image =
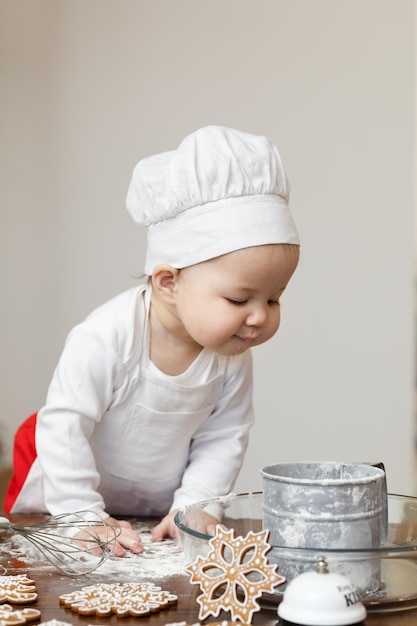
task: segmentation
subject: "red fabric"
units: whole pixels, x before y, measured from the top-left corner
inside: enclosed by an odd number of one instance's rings
[[[37,456],[35,441],[35,433],[37,413],[34,413],[21,424],[17,431],[14,439],[13,462],[13,474],[7,489],[4,501],[4,511],[9,514],[22,488],[31,467]]]

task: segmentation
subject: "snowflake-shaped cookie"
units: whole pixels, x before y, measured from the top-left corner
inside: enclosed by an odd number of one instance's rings
[[[285,583],[285,578],[277,574],[277,565],[269,565],[265,555],[270,549],[267,540],[269,533],[268,529],[254,534],[251,530],[245,537],[235,537],[233,529],[227,530],[217,525],[215,536],[209,542],[211,548],[206,557],[198,556],[194,563],[186,568],[191,575],[190,583],[199,584],[202,591],[197,600],[200,606],[199,619],[203,620],[210,615],[217,617],[221,610],[230,612],[233,621],[239,620],[250,624],[254,612],[259,610],[257,599],[265,592],[272,592],[275,586]]]
[[[7,602],[14,604],[26,604],[34,602],[37,600],[36,588],[33,580],[29,579],[26,574],[18,575],[0,576],[0,604]]]
[[[113,613],[120,617],[127,616],[139,617],[168,608],[177,602],[177,596],[150,583],[121,583],[107,584],[103,583],[84,587],[77,591],[61,595],[59,599],[60,603],[83,615],[107,616]]]
[[[39,610],[33,608],[15,609],[9,604],[3,604],[0,608],[0,626],[16,626],[25,624],[31,621],[38,620],[41,614]]]

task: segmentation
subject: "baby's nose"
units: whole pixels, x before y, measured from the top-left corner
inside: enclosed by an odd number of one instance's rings
[[[249,326],[255,326],[259,327],[263,325],[267,318],[267,312],[266,307],[260,305],[253,308],[250,312],[245,323]]]

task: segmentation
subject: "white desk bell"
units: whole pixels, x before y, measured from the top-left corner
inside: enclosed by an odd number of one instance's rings
[[[338,573],[329,573],[327,562],[323,557],[318,562],[316,571],[305,572],[297,576],[288,583],[282,602],[278,605],[278,616],[287,624],[296,624],[300,626],[344,626],[362,623],[366,616],[366,610],[360,599],[358,591],[348,578]]]

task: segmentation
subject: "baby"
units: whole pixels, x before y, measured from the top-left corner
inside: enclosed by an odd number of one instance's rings
[[[153,530],[153,541],[176,534],[174,515],[184,505],[230,492],[244,459],[253,418],[251,348],[271,339],[280,325],[280,300],[299,260],[299,239],[288,207],[289,187],[277,148],[267,138],[211,125],[186,136],[177,149],[142,160],[136,165],[127,196],[127,207],[136,222],[147,226],[146,284],[139,284],[101,306],[70,332],[52,380],[44,407],[20,428],[15,439],[15,473],[5,500],[5,512],[58,513],[91,510],[122,529],[113,553],[122,557],[128,549],[138,554],[144,548],[125,516],[157,516],[162,519]]]

